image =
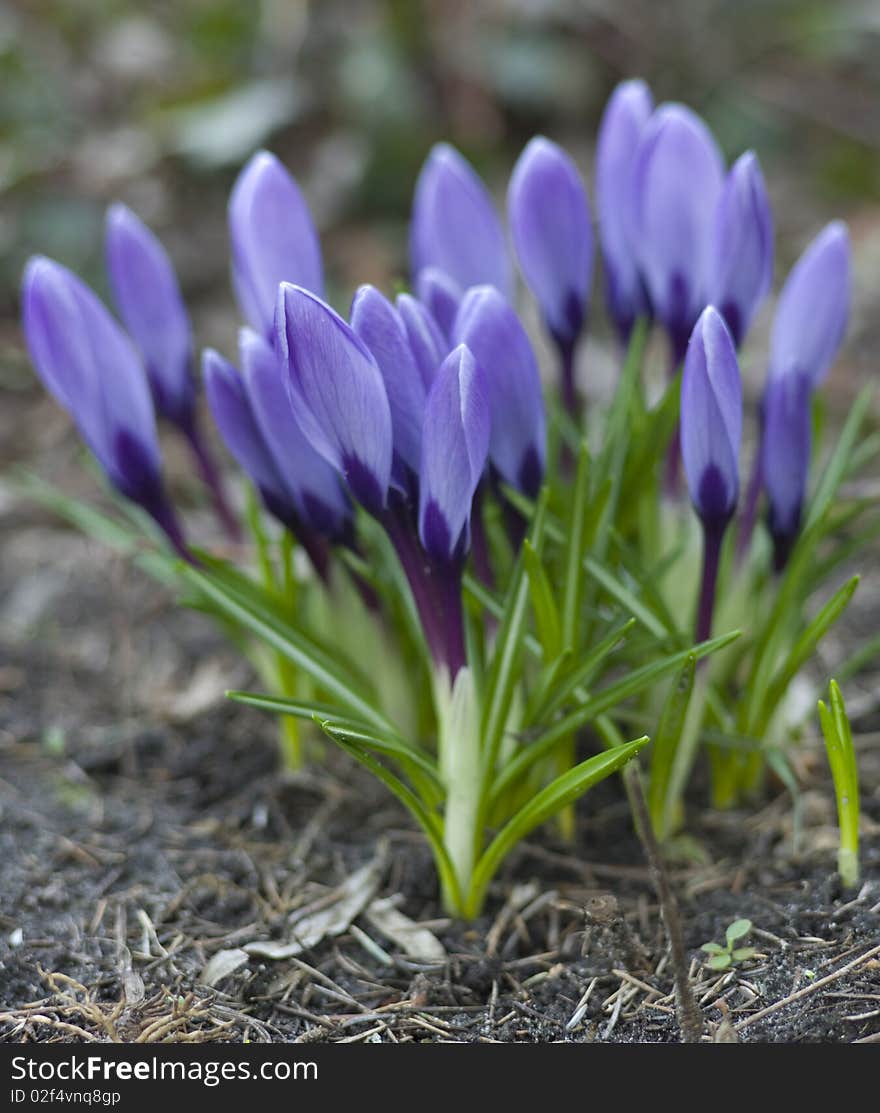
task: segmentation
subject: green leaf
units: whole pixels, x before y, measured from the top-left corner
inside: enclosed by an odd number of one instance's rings
[[[341,669],[337,661],[308,638],[277,617],[259,598],[255,592],[245,596],[228,583],[220,583],[217,574],[208,574],[198,569],[187,566],[181,568],[181,576],[193,587],[215,603],[227,615],[258,638],[279,652],[309,675],[319,688],[338,699],[344,710],[352,712],[382,732],[394,733],[393,728],[381,712],[376,709],[356,682]]]
[[[481,856],[474,871],[471,892],[468,897],[468,907],[473,910],[480,907],[486,888],[503,860],[513,847],[537,827],[579,797],[591,787],[620,769],[648,744],[649,739],[645,736],[620,747],[595,755],[557,778],[538,793],[508,821]]]
[[[720,971],[728,969],[732,963],[731,954],[725,953],[724,954],[713,956],[707,961],[706,965],[712,969]]]
[[[602,586],[626,611],[637,619],[654,637],[661,638],[677,632],[673,629],[669,628],[662,618],[652,611],[627,587],[600,563],[591,557],[587,557],[583,563],[595,582]]]
[[[745,961],[752,958],[756,953],[756,949],[752,947],[745,947],[733,950],[732,955],[732,960],[735,962]]]
[[[715,942],[709,942],[702,945],[700,949],[704,952],[712,955],[723,954],[727,954],[728,950]]]
[[[731,923],[726,930],[725,936],[727,941],[728,947],[732,947],[733,943],[749,934],[752,929],[752,922],[748,919],[738,919]]]
[[[493,776],[499,748],[509,713],[519,670],[519,663],[523,647],[523,636],[529,601],[529,582],[525,570],[525,559],[522,552],[517,561],[507,594],[502,618],[485,684],[481,734],[483,753],[484,784],[490,782]],[[544,517],[546,512],[547,492],[546,487],[537,506],[530,536],[531,546],[538,555],[541,551]]]
[[[554,723],[541,733],[523,750],[513,757],[492,783],[491,798],[493,803],[535,763],[550,752],[559,740],[571,734],[613,707],[653,685],[660,678],[684,664],[690,654],[699,659],[728,645],[740,635],[735,631],[702,643],[692,648],[661,659],[635,670],[615,683],[589,697],[577,708]]]
[[[571,517],[568,525],[562,597],[562,643],[567,648],[575,649],[577,635],[580,628],[581,610],[580,605],[583,587],[583,574],[582,565],[586,540],[586,521],[590,474],[590,456],[586,443],[582,443],[578,456],[574,488],[571,498]]]
[[[654,831],[660,837],[664,837],[671,831],[673,814],[677,801],[670,789],[675,760],[693,694],[696,671],[696,656],[689,654],[671,687],[664,704],[651,752],[651,762],[648,789],[648,805]]]
[[[809,508],[805,529],[808,530],[822,519],[834,499],[841,484],[849,471],[850,460],[859,440],[859,433],[874,392],[873,384],[868,384],[858,395],[849,413],[833,453],[825,469]]]
[[[631,618],[616,627],[592,649],[576,667],[555,684],[544,701],[537,710],[535,717],[547,718],[561,707],[575,692],[578,688],[589,684],[597,671],[610,655],[620,644],[635,624],[636,620]]]
[[[527,538],[523,545],[523,554],[538,635],[543,648],[545,661],[551,661],[560,654],[562,647],[561,621],[551,585],[540,558]]]

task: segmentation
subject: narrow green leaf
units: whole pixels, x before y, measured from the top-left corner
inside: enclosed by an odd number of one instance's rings
[[[632,615],[655,637],[663,638],[677,632],[667,626],[663,619],[653,612],[631,591],[600,563],[588,556],[584,561],[585,567],[595,581],[601,585],[628,613]]]
[[[578,455],[575,482],[570,504],[571,516],[568,525],[562,598],[562,642],[565,647],[574,650],[581,617],[580,606],[583,584],[583,571],[582,566],[585,544],[585,531],[590,475],[590,458],[587,446],[583,442]]]
[[[468,897],[468,908],[474,911],[479,908],[488,885],[503,860],[513,847],[537,827],[579,797],[591,787],[620,769],[648,743],[649,739],[645,736],[615,749],[603,752],[574,767],[556,779],[539,792],[518,812],[509,820],[480,857],[474,872],[471,892]]]
[[[595,674],[611,654],[624,640],[637,621],[631,618],[610,631],[583,659],[576,667],[553,686],[544,702],[538,709],[536,717],[546,718],[554,714],[580,687],[587,688],[594,678]]]
[[[693,691],[696,672],[696,657],[689,653],[666,698],[651,751],[650,776],[648,786],[648,805],[654,831],[659,833],[669,831],[672,825],[672,818],[677,802],[670,789],[675,761]]]
[[[833,453],[824,471],[809,508],[805,529],[809,529],[816,523],[820,521],[833,501],[841,484],[849,471],[850,460],[859,439],[859,433],[874,392],[873,384],[868,384],[858,395],[849,413]]]
[[[654,662],[633,671],[619,681],[587,698],[580,706],[554,723],[538,735],[527,747],[515,755],[495,779],[491,792],[492,803],[524,774],[534,763],[549,753],[560,739],[573,733],[611,708],[651,686],[660,678],[684,664],[690,654],[699,659],[728,645],[739,636],[739,631],[734,631]]]
[[[538,635],[543,648],[545,661],[551,661],[560,654],[562,647],[561,621],[552,589],[545,568],[528,538],[523,545],[523,554]]]

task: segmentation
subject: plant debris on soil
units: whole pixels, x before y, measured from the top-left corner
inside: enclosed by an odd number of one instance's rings
[[[651,879],[619,782],[604,784],[580,802],[575,845],[563,843],[546,827],[516,853],[491,893],[486,915],[470,926],[442,914],[428,852],[396,803],[335,750],[302,775],[278,776],[272,718],[223,701],[222,690],[246,678],[241,665],[202,618],[171,608],[171,599],[120,559],[31,513],[6,548],[0,611],[4,633],[0,678],[0,1037],[9,1041],[674,1042],[680,1039],[666,939]],[[687,836],[678,846],[669,873],[681,905],[692,987],[703,1015],[705,1040],[880,1042],[880,774],[878,737],[865,732],[861,737],[865,846],[861,890],[842,894],[834,872],[834,803],[820,750],[803,750],[798,822],[781,786],[753,813],[711,813],[694,803]],[[709,968],[701,944],[721,940],[733,919],[750,918],[755,956],[720,973]]]

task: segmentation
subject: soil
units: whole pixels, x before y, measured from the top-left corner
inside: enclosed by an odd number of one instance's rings
[[[473,926],[452,922],[441,911],[428,853],[402,810],[341,754],[331,752],[307,773],[285,778],[277,773],[273,720],[222,700],[223,689],[253,682],[205,619],[175,607],[171,598],[129,565],[7,494],[0,604],[0,1037],[6,1041],[67,1040],[672,1042],[680,1039],[666,939],[651,879],[618,782],[603,784],[580,803],[574,846],[543,830],[517,852],[493,887],[484,917]],[[842,894],[834,874],[835,820],[827,775],[817,741],[805,744],[798,767],[804,788],[797,851],[790,798],[777,785],[757,813],[709,813],[695,796],[687,841],[670,867],[706,1040],[880,1042],[880,742],[876,720],[859,723],[864,821],[863,886]],[[372,862],[362,911],[295,955],[275,960],[242,949],[254,943],[289,942],[311,913],[334,905]],[[700,948],[741,916],[752,920],[754,956],[724,972],[710,971]],[[433,957],[421,960],[375,925],[375,901],[384,901],[434,936]]]

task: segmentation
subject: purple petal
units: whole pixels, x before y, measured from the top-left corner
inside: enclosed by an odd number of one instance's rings
[[[811,439],[811,408],[812,386],[808,375],[796,372],[769,377],[763,400],[762,475],[769,502],[769,526],[777,542],[790,542],[798,532],[809,470]]]
[[[191,370],[192,358],[192,341],[190,324],[173,267],[164,247],[150,230],[124,205],[117,203],[108,210],[106,222],[106,260],[113,296],[125,326],[141,352],[156,406],[160,413],[182,427],[192,422],[195,400],[194,384]]]
[[[152,401],[143,367],[128,337],[95,294],[66,267],[39,256],[28,263],[23,281],[23,324],[31,359],[45,386],[70,415],[113,485],[126,496],[145,505],[156,499],[160,485],[161,460]]]
[[[439,368],[427,400],[423,432],[420,475],[419,532],[424,549],[434,558],[444,561],[452,560],[466,548],[469,542],[469,525],[472,502],[486,462],[490,431],[489,409],[482,372],[468,349],[463,345],[456,348]]]
[[[715,213],[724,183],[724,163],[716,143],[702,119],[682,105],[670,104],[657,109],[644,131],[637,154],[634,183],[635,227],[640,266],[655,313],[667,329],[678,357],[706,300]]]
[[[426,267],[417,274],[415,286],[418,299],[428,310],[446,339],[450,340],[455,317],[464,291],[455,281],[443,272],[434,267]]]
[[[444,336],[428,309],[419,301],[406,293],[398,295],[396,306],[405,330],[411,350],[426,390],[430,388],[438,368],[450,349],[450,343]]]
[[[242,375],[252,414],[270,456],[301,521],[320,533],[335,539],[345,535],[351,516],[351,508],[335,469],[313,450],[299,427],[291,405],[279,357],[271,345],[251,329],[242,329],[239,336],[239,347]]]
[[[398,311],[375,287],[366,285],[359,288],[353,301],[351,315],[351,326],[371,352],[382,374],[390,406],[395,454],[412,473],[417,474],[421,453],[421,433],[427,392],[408,339],[407,333]]]
[[[742,396],[740,372],[732,339],[722,317],[711,305],[703,311],[691,336],[685,359],[681,390],[681,450],[691,498],[704,524],[718,526],[726,524],[735,509],[739,490],[739,457],[742,428]]]
[[[478,175],[460,153],[447,144],[438,144],[431,151],[421,171],[416,185],[412,216],[410,248],[412,274],[417,278],[424,268],[433,267],[444,273],[463,289],[482,283],[494,285],[508,297],[513,293],[513,278],[503,229],[492,199]]]
[[[508,195],[508,212],[514,243],[524,278],[540,306],[550,332],[561,345],[570,346],[577,339],[587,315],[593,263],[593,236],[588,200],[581,177],[573,161],[562,148],[542,137],[531,140],[519,158],[512,175]]]
[[[284,280],[323,295],[323,266],[318,236],[306,202],[296,182],[274,155],[262,150],[252,157],[240,174],[230,196],[228,217],[232,248],[234,285],[242,312],[253,328],[268,339],[272,338],[278,286]]]
[[[812,241],[791,271],[779,297],[772,332],[770,366],[771,375],[797,372],[807,376],[815,389],[826,376],[841,344],[848,320],[851,298],[851,248],[846,224],[837,221],[830,224]]]
[[[546,451],[546,423],[539,371],[530,341],[515,311],[495,288],[483,285],[469,290],[462,303],[454,328],[454,342],[467,345],[484,374],[492,419],[490,454],[491,461],[504,480],[530,496],[536,495],[543,477]]]
[[[709,297],[723,315],[738,348],[741,344],[758,309],[770,290],[773,270],[773,232],[772,215],[760,166],[755,154],[749,151],[738,159],[727,176],[716,214],[712,261],[710,269]]]
[[[647,85],[638,79],[618,84],[605,108],[599,130],[596,154],[596,200],[608,309],[622,339],[626,342],[636,320],[651,312],[638,263],[635,230],[635,176],[636,156],[641,138],[653,111],[653,101]]]
[[[207,402],[217,429],[232,456],[258,489],[269,507],[285,524],[292,524],[295,518],[296,509],[286,490],[285,484],[255,418],[245,383],[235,367],[212,349],[206,349],[202,356],[202,368]]]
[[[277,347],[282,356],[282,364],[297,421],[315,450],[342,474],[355,498],[373,513],[379,513],[385,505],[392,463],[392,421],[388,398],[379,367],[368,348],[346,322],[315,294],[284,282],[279,289],[277,316]]]

